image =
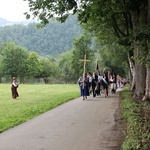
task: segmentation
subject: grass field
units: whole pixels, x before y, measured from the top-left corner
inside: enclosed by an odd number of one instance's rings
[[[61,104],[78,97],[80,96],[78,84],[56,84],[52,85],[38,84],[20,84],[18,90],[19,96],[16,100],[12,99],[11,92],[11,85],[9,84],[0,84],[0,133],[6,130],[24,122],[41,114],[56,107]]]

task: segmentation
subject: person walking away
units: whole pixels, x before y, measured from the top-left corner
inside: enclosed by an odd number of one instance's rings
[[[96,97],[96,91],[97,85],[97,81],[96,80],[98,79],[95,79],[95,72],[93,72],[92,81],[92,89],[93,97]]]
[[[17,77],[13,77],[13,79],[11,87],[12,94],[12,98],[15,99],[18,97],[19,97],[19,95],[17,89],[19,85],[19,83],[17,83],[16,78]]]
[[[93,93],[92,92],[92,82],[93,78],[91,73],[89,72],[87,76],[89,80],[89,94]]]
[[[101,77],[100,82],[101,80],[101,85],[103,86],[104,92],[105,97],[108,96],[108,82],[106,81],[105,74]]]
[[[87,73],[83,73],[83,76],[80,77],[78,81],[78,82],[80,89],[81,96],[83,96],[83,100],[87,99],[87,96],[89,96],[89,80],[87,76]]]
[[[100,95],[100,87],[99,76],[97,72],[93,72],[93,78],[95,79],[96,85],[95,89],[96,95]]]

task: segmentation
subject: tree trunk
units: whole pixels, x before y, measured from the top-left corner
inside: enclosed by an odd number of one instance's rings
[[[144,97],[143,97],[142,101],[146,101],[146,100],[150,101],[150,67],[147,67],[147,71],[146,82],[146,89]]]
[[[133,44],[134,48],[134,52],[135,68],[135,91],[134,96],[139,97],[144,96],[145,92],[146,82],[146,70],[144,64],[140,64],[138,60],[138,56],[140,55],[139,45],[137,44],[140,44],[138,40],[135,40]],[[138,33],[139,17],[136,17],[142,15],[138,13],[138,10],[137,12],[135,11],[136,12],[131,12],[132,19],[133,29],[133,33],[136,33],[134,34]]]
[[[150,102],[150,64],[147,64],[146,69],[146,86],[145,95],[142,100],[145,101],[145,100],[149,100]],[[148,26],[150,26],[150,0],[148,0],[148,6],[147,11],[148,9],[147,22]],[[148,51],[147,60],[150,60],[150,39],[147,40],[147,45]]]
[[[133,91],[134,91],[135,87],[135,66],[133,60],[132,60],[130,55],[128,51],[128,60],[130,68],[131,77],[130,82],[131,80],[131,86],[130,90]]]
[[[140,97],[142,96],[143,97],[145,93],[146,81],[146,70],[144,64],[140,64],[138,61],[138,60],[135,59],[135,86],[136,84],[135,89],[135,96]],[[134,46],[134,57],[137,58],[139,54],[138,43],[139,42],[135,41]]]

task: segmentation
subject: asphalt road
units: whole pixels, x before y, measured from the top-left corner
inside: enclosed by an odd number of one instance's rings
[[[104,95],[98,96],[94,98],[90,95],[87,100],[82,100],[81,97],[68,102],[35,118],[28,121],[18,126],[8,130],[0,134],[0,150],[117,150],[118,146],[117,139],[117,131],[115,127],[115,114],[119,106],[118,104],[119,102],[119,91],[115,94],[109,94],[109,96],[105,98]]]

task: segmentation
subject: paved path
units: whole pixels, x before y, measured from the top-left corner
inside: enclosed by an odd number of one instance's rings
[[[115,122],[114,115],[118,107],[119,97],[118,91],[115,95],[111,94],[106,98],[104,98],[104,95],[94,98],[91,96],[86,100],[82,100],[81,97],[68,102],[56,108],[41,115],[7,131],[0,134],[0,150],[117,150],[117,131],[113,129],[115,126]]]

